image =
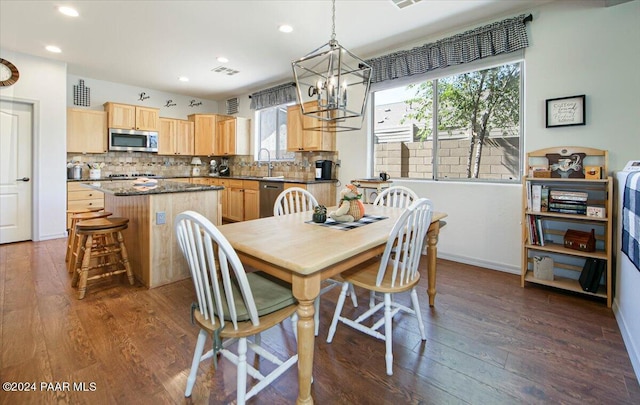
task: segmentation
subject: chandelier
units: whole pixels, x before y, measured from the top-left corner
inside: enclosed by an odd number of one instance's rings
[[[316,118],[313,124],[305,125],[304,129],[320,130],[329,129],[339,132],[344,131],[356,130],[361,128],[368,96],[371,78],[371,67],[361,59],[340,45],[335,38],[335,0],[332,0],[332,30],[331,39],[325,44],[292,63],[297,95],[303,115]]]

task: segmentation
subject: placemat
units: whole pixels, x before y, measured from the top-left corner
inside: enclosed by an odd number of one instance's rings
[[[381,220],[388,219],[388,217],[383,216],[369,215],[365,214],[360,220],[352,222],[338,222],[331,218],[328,218],[326,222],[322,223],[317,223],[312,221],[305,221],[305,223],[329,227],[341,230],[348,230],[353,229],[367,225]]]

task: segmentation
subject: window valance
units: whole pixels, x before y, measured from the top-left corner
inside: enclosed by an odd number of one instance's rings
[[[525,22],[531,20],[531,16],[523,15],[518,16],[484,26],[450,37],[404,51],[400,51],[365,61],[372,67],[372,83],[425,73],[437,69],[470,62],[480,59],[505,53],[510,53],[529,46],[526,31]]]
[[[251,100],[250,107],[252,109],[257,110],[288,103],[293,102],[297,100],[295,84],[294,81],[257,92],[250,95]]]

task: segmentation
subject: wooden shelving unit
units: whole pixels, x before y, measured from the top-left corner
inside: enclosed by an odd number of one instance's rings
[[[522,248],[521,283],[523,288],[528,283],[543,285],[605,299],[608,307],[612,306],[612,246],[613,182],[611,177],[606,177],[608,160],[608,153],[604,150],[576,147],[560,147],[539,150],[526,154],[529,166],[537,166],[549,164],[548,155],[574,156],[578,153],[583,159],[580,166],[600,166],[604,179],[545,177],[534,177],[524,176],[523,181]],[[545,211],[539,212],[528,208],[530,195],[528,191],[533,184],[541,185],[551,190],[566,190],[583,192],[588,194],[587,204],[605,208],[605,217],[601,218],[577,214],[568,214]],[[584,291],[577,280],[587,258],[595,258],[605,261],[606,269],[603,278],[604,282],[595,293]],[[596,234],[596,250],[591,252],[569,249],[563,245],[564,233],[569,229],[587,230],[594,229]],[[545,280],[534,277],[533,260],[534,256],[550,256],[554,261],[553,280]],[[532,215],[542,226],[544,246],[530,240],[529,223]]]

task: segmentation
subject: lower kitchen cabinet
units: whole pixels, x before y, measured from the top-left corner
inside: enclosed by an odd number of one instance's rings
[[[244,221],[248,220],[257,219],[260,217],[259,212],[260,207],[259,190],[259,182],[257,181],[243,180],[244,198]]]
[[[104,193],[82,186],[83,183],[79,182],[67,182],[67,229],[69,229],[71,225],[71,216],[73,215],[73,211],[80,211],[95,208],[104,208]]]
[[[334,182],[324,182],[322,183],[312,183],[308,184],[290,183],[285,183],[284,186],[285,190],[292,187],[297,187],[302,188],[308,191],[315,197],[319,204],[328,207],[337,205],[336,190],[336,186]]]

